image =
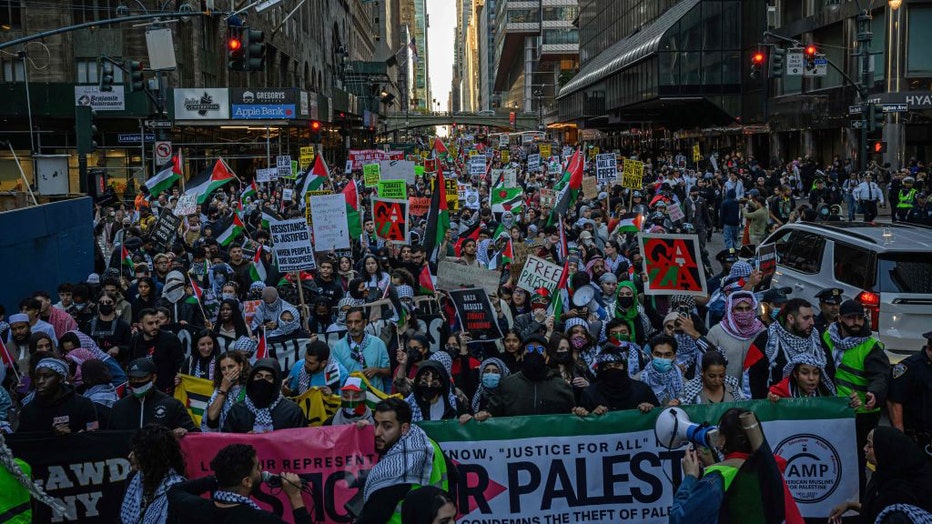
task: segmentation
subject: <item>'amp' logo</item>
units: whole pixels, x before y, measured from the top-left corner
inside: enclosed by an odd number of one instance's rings
[[[826,440],[814,434],[799,434],[785,439],[776,446],[774,452],[787,460],[787,465],[784,475],[787,486],[797,502],[811,504],[820,502],[830,497],[839,486],[842,476],[842,465],[839,454],[833,445]]]

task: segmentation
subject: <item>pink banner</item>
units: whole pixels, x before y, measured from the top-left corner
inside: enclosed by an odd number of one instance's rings
[[[252,445],[256,450],[261,470],[273,473],[294,472],[308,483],[313,496],[305,492],[303,501],[315,522],[332,523],[348,522],[352,520],[343,506],[355,498],[360,508],[363,482],[357,482],[360,472],[367,473],[377,461],[374,445],[374,431],[371,425],[360,429],[353,425],[282,430],[264,434],[190,433],[180,440],[187,463],[187,478],[197,478],[212,474],[210,462],[222,447],[237,443]],[[273,512],[288,522],[292,522],[291,510],[284,493],[279,489],[271,490],[264,484],[261,493],[253,497],[265,509]]]

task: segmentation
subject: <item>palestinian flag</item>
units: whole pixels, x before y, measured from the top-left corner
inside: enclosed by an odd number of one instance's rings
[[[236,176],[221,157],[216,162],[206,179],[197,181],[198,183],[185,191],[184,195],[195,195],[198,204],[203,204],[210,196],[214,191],[230,182],[236,180]]]
[[[637,214],[636,216],[621,220],[618,225],[616,231],[624,233],[637,233],[642,231],[644,219],[642,214]]]
[[[569,162],[563,177],[554,189],[558,191],[556,199],[556,203],[549,217],[547,225],[551,224],[559,217],[565,215],[574,206],[582,187],[583,171],[583,163],[582,156],[577,148]]]
[[[318,154],[312,167],[308,170],[299,175],[295,181],[295,186],[297,193],[298,204],[300,209],[304,209],[305,205],[305,196],[307,192],[323,188],[324,183],[329,179],[329,171],[325,163],[322,155]]]
[[[564,217],[560,216],[558,219],[559,243],[556,247],[558,257],[558,262],[562,262],[565,261],[569,253],[567,239],[565,231]]]
[[[449,155],[449,151],[440,139],[439,137],[435,137],[434,144],[432,150],[434,158],[438,158],[442,155]]]
[[[192,298],[196,304],[203,306],[203,290],[194,280],[190,275],[188,274],[190,283],[192,287]]]
[[[442,244],[447,232],[450,228],[450,222],[448,205],[446,195],[446,191],[445,178],[443,174],[442,167],[438,166],[437,174],[435,182],[435,190],[432,194],[428,214],[428,221],[424,241],[424,246],[430,261],[437,261],[439,248]]]
[[[519,187],[511,188],[505,188],[503,184],[490,189],[490,206],[493,213],[501,213],[508,211],[516,215],[520,215],[524,204],[524,195],[523,188]]]
[[[261,210],[261,227],[267,231],[270,231],[270,221],[280,221],[284,219],[278,212],[271,208],[267,206],[263,206]]]
[[[419,288],[419,292],[423,294],[432,294],[436,292],[436,289],[434,285],[432,276],[430,272],[429,265],[425,265],[422,269],[418,277]]]
[[[254,200],[257,198],[258,193],[258,189],[255,180],[253,180],[250,185],[243,190],[240,195],[240,201],[241,209],[245,207],[247,198]]]
[[[514,258],[513,240],[509,238],[505,247],[499,255],[500,261],[500,264],[498,260],[491,261],[489,269],[499,269],[499,267],[504,267],[513,262]]]
[[[468,238],[470,238],[478,242],[480,230],[481,230],[481,223],[477,221],[474,225],[470,226],[467,230],[461,232],[454,247],[455,256],[460,257],[463,242]]]
[[[250,268],[250,275],[252,282],[265,282],[268,277],[264,263],[261,259],[261,253],[263,252],[263,248],[261,246],[257,249]]]
[[[564,265],[562,274],[557,286],[553,291],[554,295],[552,298],[551,303],[547,311],[554,316],[556,322],[560,322],[564,306],[564,295],[568,294],[568,276],[569,272],[567,259]]]
[[[179,374],[180,380],[179,385],[175,388],[174,397],[182,403],[188,411],[195,425],[199,427],[203,417],[206,413],[210,398],[213,392],[213,381],[184,374]]]
[[[169,163],[163,167],[163,169],[154,176],[146,181],[145,185],[148,189],[150,197],[156,197],[161,193],[172,187],[183,175],[181,152],[179,150],[178,154],[174,156]]]
[[[15,372],[19,369],[16,361],[3,342],[2,338],[0,338],[0,366],[12,368]],[[16,373],[16,374],[18,378],[18,373]]]
[[[362,233],[362,218],[360,212],[358,189],[356,183],[350,179],[342,191],[346,204],[348,229],[350,239],[357,239],[361,237]]]
[[[246,230],[245,226],[237,214],[233,214],[232,220],[227,228],[217,236],[218,243],[226,247],[230,245],[239,235],[244,233]]]
[[[132,271],[135,265],[128,251],[125,246],[121,246],[121,266],[128,267]]]
[[[256,349],[250,361],[253,365],[257,360],[269,357],[268,356],[268,350],[266,338],[265,333],[265,329],[261,327],[258,337],[258,344]]]

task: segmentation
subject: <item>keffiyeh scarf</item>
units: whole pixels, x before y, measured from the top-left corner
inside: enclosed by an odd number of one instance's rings
[[[216,490],[213,494],[212,498],[216,501],[228,504],[238,504],[250,506],[252,508],[257,511],[262,511],[260,507],[250,498],[229,491],[221,490]]]
[[[832,350],[832,355],[836,369],[840,366],[844,352],[857,346],[871,337],[865,336],[858,336],[844,337],[840,332],[839,324],[835,322],[829,325],[828,332],[833,345]]]
[[[408,433],[404,435],[391,447],[370,472],[364,487],[364,501],[368,501],[373,493],[384,488],[400,484],[414,484],[425,485],[429,484],[432,468],[434,450],[426,434],[421,428],[415,425],[411,425]]]
[[[478,412],[483,398],[488,398],[491,394],[491,390],[490,390],[481,384],[481,375],[487,365],[494,365],[498,367],[500,375],[500,381],[511,374],[509,369],[502,360],[496,357],[489,357],[482,361],[479,367],[480,377],[480,384],[472,399],[471,403],[472,413],[474,414]]]
[[[255,426],[273,427],[272,413],[276,407],[284,398],[280,393],[277,398],[266,408],[259,408],[255,406],[250,397],[247,394],[244,399],[244,404],[255,417],[254,427]]]
[[[352,359],[360,365],[364,371],[366,368],[365,357],[364,352],[370,341],[370,336],[368,333],[364,333],[361,342],[354,347],[354,342],[350,334],[348,334],[346,339],[348,347],[350,348],[350,354]]]
[[[776,366],[776,357],[781,351],[788,362],[801,353],[807,353],[813,356],[816,362],[819,362],[819,367],[825,368],[825,360],[818,335],[818,331],[814,329],[808,338],[802,338],[789,333],[779,322],[775,322],[768,327],[768,338],[765,350],[771,372]]]
[[[821,372],[820,375],[820,382],[832,395],[836,395],[836,389],[834,384],[828,375],[825,369],[825,362],[808,353],[798,353],[792,357],[784,367],[783,374],[784,378],[790,377],[797,366],[804,364],[819,368]],[[794,397],[799,396],[794,381],[790,378],[790,389]]]
[[[121,523],[126,524],[161,524],[166,522],[168,506],[167,492],[173,486],[184,481],[186,479],[172,469],[165,476],[153,494],[152,499],[146,505],[143,496],[143,474],[138,472],[132,477],[123,499],[120,515]]]
[[[752,293],[739,292],[730,294],[726,299],[725,312],[724,318],[721,322],[722,329],[729,335],[739,340],[744,341],[750,340],[757,336],[764,328],[763,323],[755,315],[750,323],[742,324],[735,316],[733,308],[742,302],[748,302],[751,306],[751,315],[756,310],[757,302]]]
[[[679,368],[674,365],[672,369],[666,373],[660,373],[652,365],[648,364],[645,368],[641,375],[641,381],[651,387],[660,403],[665,406],[669,401],[679,398],[683,391],[684,387],[682,374]]]
[[[414,393],[412,393],[406,398],[406,402],[410,405],[412,413],[412,422],[420,422],[426,420]],[[446,397],[448,405],[453,407],[455,411],[457,408],[457,401],[456,397],[452,391],[448,392]],[[442,397],[437,401],[443,402]]]

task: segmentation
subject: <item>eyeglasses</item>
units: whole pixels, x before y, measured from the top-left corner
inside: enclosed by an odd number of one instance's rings
[[[527,352],[532,352],[542,354],[544,354],[546,350],[545,349],[543,345],[537,344],[530,344],[526,345],[526,347]]]

